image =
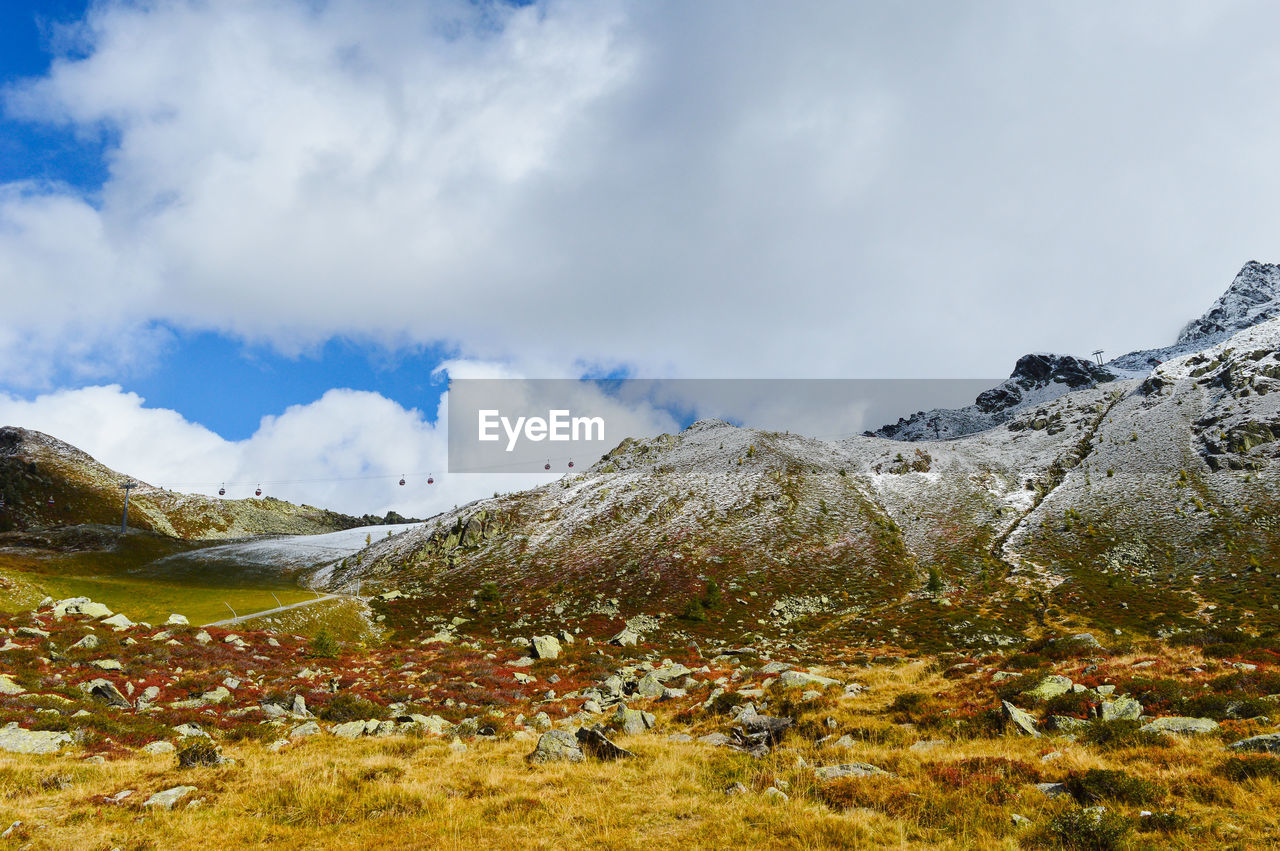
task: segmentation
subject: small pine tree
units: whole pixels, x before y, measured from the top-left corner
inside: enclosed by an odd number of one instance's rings
[[[371,544],[371,533],[367,533],[365,541],[366,545],[367,546]]]
[[[338,642],[327,629],[322,628],[312,640],[310,648],[312,656],[318,658],[336,658],[340,649]]]
[[[722,603],[722,592],[717,582],[713,579],[708,579],[706,585],[706,589],[704,598],[702,602],[705,609],[717,609]]]
[[[686,620],[698,622],[702,622],[706,620],[706,615],[705,610],[701,601],[695,598],[690,600],[680,617]]]
[[[928,578],[926,586],[926,590],[932,594],[940,593],[943,589],[943,584],[940,575],[935,567],[930,567],[928,573]]]

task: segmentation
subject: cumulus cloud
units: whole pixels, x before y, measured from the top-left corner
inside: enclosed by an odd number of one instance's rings
[[[375,392],[333,388],[311,403],[291,406],[279,414],[263,417],[256,431],[246,439],[232,442],[172,410],[147,406],[145,399],[114,384],[48,392],[28,400],[0,393],[0,422],[41,431],[76,446],[117,471],[169,489],[213,495],[225,483],[230,498],[249,497],[260,483],[266,495],[359,515],[395,512],[424,518],[473,500],[550,482],[567,470],[566,461],[574,454],[571,445],[538,444],[534,454],[520,455],[524,467],[508,462],[488,473],[451,474],[447,433],[449,393],[441,394],[434,416],[405,407]],[[613,446],[625,436],[648,436],[679,429],[675,419],[646,400],[617,400],[590,383],[575,386],[570,403],[594,415],[608,416]],[[449,365],[455,378],[519,378],[504,365],[456,361]],[[597,460],[577,452],[578,471]],[[555,464],[552,474],[542,473],[543,458],[550,455]],[[520,403],[544,405],[550,400],[540,398]]]
[[[1275,259],[1280,173],[1273,167],[1280,66],[1272,52],[1247,46],[1280,23],[1277,7],[1260,3],[1012,4],[953,5],[547,2],[521,8],[470,2],[125,3],[97,2],[46,76],[9,87],[8,114],[108,138],[109,177],[99,191],[21,184],[0,189],[0,352],[9,386],[40,386],[56,367],[93,371],[127,356],[118,334],[162,325],[219,331],[293,351],[339,335],[389,346],[445,341],[465,356],[547,365],[553,370],[621,366],[641,375],[998,375],[1025,350],[1118,351],[1165,342],[1215,297],[1246,258]]]
[[[524,488],[549,480],[551,476],[444,475],[447,449],[444,432],[419,411],[406,408],[374,392],[332,389],[310,404],[293,406],[278,415],[264,417],[257,431],[245,441],[229,441],[171,410],[147,407],[143,398],[114,384],[59,391],[24,400],[0,394],[0,421],[42,431],[79,447],[107,466],[155,485],[182,491],[215,495],[221,483],[227,482],[228,497],[245,498],[261,483],[266,495],[360,515],[393,510],[407,516],[425,516],[501,491]],[[434,471],[437,483],[427,487],[425,477]],[[398,487],[398,477],[410,473],[406,487]]]

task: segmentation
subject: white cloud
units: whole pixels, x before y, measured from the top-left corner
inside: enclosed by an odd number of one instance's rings
[[[235,334],[292,351],[337,335],[395,345],[447,340],[466,357],[513,359],[562,371],[580,363],[624,364],[645,375],[965,375],[1001,373],[1027,349],[1120,350],[1164,342],[1214,298],[1244,259],[1275,259],[1280,180],[1270,142],[1280,134],[1280,68],[1271,52],[1245,46],[1280,23],[1280,11],[1266,4],[982,5],[787,4],[551,2],[521,9],[472,2],[171,2],[93,4],[74,55],[7,94],[9,113],[109,136],[109,180],[91,199],[59,186],[9,186],[0,193],[0,351],[8,386],[41,386],[58,366],[107,374],[134,348],[120,345],[121,334],[163,323]]]
[[[0,394],[0,421],[42,431],[81,448],[105,465],[154,485],[215,496],[220,484],[227,481],[228,497],[245,498],[262,482],[266,495],[356,514],[384,514],[391,509],[407,516],[427,516],[493,493],[526,487],[548,480],[549,476],[446,475],[447,451],[443,428],[427,421],[420,411],[408,410],[376,393],[334,389],[310,404],[293,406],[276,416],[264,417],[256,433],[244,441],[229,441],[173,411],[146,407],[144,399],[113,384],[54,392],[27,401]],[[400,474],[410,474],[405,488],[397,484]],[[426,474],[434,472],[436,483],[427,487]]]

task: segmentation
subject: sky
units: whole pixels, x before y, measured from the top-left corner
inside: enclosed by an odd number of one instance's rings
[[[542,2],[295,0],[247,2],[11,2],[0,8],[0,421],[54,432],[119,470],[208,492],[212,480],[350,479],[290,489],[288,496],[351,511],[426,513],[539,477],[451,479],[434,488],[389,488],[384,478],[440,466],[442,393],[449,375],[712,377],[963,378],[1006,375],[1024,352],[1116,353],[1168,343],[1224,289],[1245,260],[1280,260],[1280,173],[1273,150],[1280,135],[1280,56],[1258,36],[1280,26],[1280,7],[1265,2],[827,3]]]

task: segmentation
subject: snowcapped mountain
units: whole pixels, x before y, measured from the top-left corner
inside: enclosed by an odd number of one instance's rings
[[[1216,343],[1228,335],[1260,323],[1280,314],[1280,265],[1250,261],[1241,270],[1228,288],[1202,317],[1187,324],[1179,335],[1176,342],[1181,344],[1203,341],[1213,337]]]
[[[1001,384],[980,394],[973,405],[958,409],[935,409],[900,419],[896,424],[887,425],[865,435],[907,441],[948,439],[989,429],[1006,422],[1019,410],[1029,405],[1043,404],[1069,392],[1116,380],[1120,376],[1090,361],[1072,356],[1047,353],[1031,353],[1020,358],[1009,378]]]
[[[1122,378],[1142,378],[1163,362],[1212,347],[1239,331],[1280,315],[1280,265],[1250,261],[1243,267],[1227,289],[1201,317],[1187,324],[1172,345],[1155,349],[1133,351],[1113,359],[1100,367],[1087,360],[1067,355],[1040,353],[1021,357],[1008,381],[980,395],[972,407],[923,411],[866,434],[907,441],[955,438],[1000,425],[1022,406],[1041,404],[1070,391]]]
[[[444,620],[501,603],[512,632],[560,628],[567,618],[597,636],[626,623],[641,632],[660,629],[673,640],[780,641],[804,646],[834,638],[933,646],[991,646],[1013,641],[1046,614],[1069,612],[1080,625],[1150,634],[1180,629],[1280,628],[1280,539],[1280,329],[1280,315],[1237,331],[1217,330],[1187,345],[1199,346],[1133,378],[1078,358],[1038,354],[1022,358],[1010,379],[961,411],[920,415],[886,436],[870,435],[833,442],[702,421],[677,434],[624,442],[589,468],[546,486],[461,507],[314,576],[325,588],[383,588],[409,595],[423,616]],[[708,617],[681,617],[714,580],[724,601]],[[1237,321],[1257,319],[1267,310],[1257,300]],[[890,438],[915,431],[913,443]]]

